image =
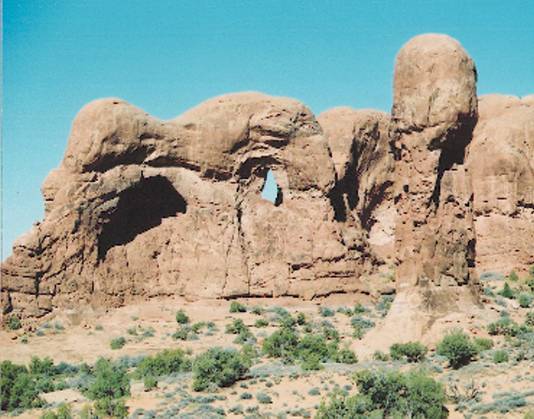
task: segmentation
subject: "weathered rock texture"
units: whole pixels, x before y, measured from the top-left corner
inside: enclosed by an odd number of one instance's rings
[[[211,99],[172,121],[163,122],[118,99],[97,100],[83,108],[75,119],[65,155],[60,167],[50,174],[43,185],[46,219],[16,243],[13,254],[3,265],[2,295],[5,310],[23,311],[22,315],[41,316],[53,308],[86,301],[106,305],[123,304],[130,297],[176,294],[194,297],[265,296],[292,295],[307,298],[337,292],[367,290],[369,285],[358,279],[371,266],[372,258],[366,254],[366,246],[360,230],[337,221],[329,193],[336,185],[336,177],[327,142],[317,121],[307,108],[297,101],[254,93],[244,93]],[[276,206],[262,199],[260,195],[268,169],[273,171],[280,190]]]
[[[394,101],[392,113],[392,139],[396,152],[395,178],[396,182],[395,198],[399,215],[396,224],[396,253],[398,260],[397,279],[399,287],[423,286],[434,292],[448,291],[449,286],[470,284],[472,278],[475,259],[475,237],[472,209],[473,194],[469,177],[464,163],[466,146],[471,142],[473,129],[477,120],[476,70],[473,62],[458,42],[445,35],[425,35],[414,38],[403,47],[397,56],[394,79]],[[448,305],[443,299],[434,299],[441,304]]]
[[[497,95],[481,96],[479,103],[479,118],[469,150],[466,163],[472,178],[474,197],[475,228],[477,233],[476,260],[479,272],[490,271],[507,273],[513,270],[524,271],[529,266],[534,265],[534,100],[534,96],[528,96],[522,99],[516,97]]]
[[[253,93],[234,94],[211,99],[171,121],[160,121],[119,99],[100,99],[85,106],[75,119],[63,161],[44,181],[45,219],[15,243],[13,254],[2,265],[2,312],[14,312],[25,318],[43,316],[56,308],[89,303],[103,306],[121,305],[133,298],[180,294],[191,298],[288,295],[309,298],[340,292],[376,293],[375,275],[381,267],[396,264],[397,298],[391,311],[393,334],[413,320],[422,308],[431,313],[450,311],[455,301],[474,301],[471,291],[476,288],[475,265],[499,269],[532,262],[534,102],[533,98],[484,97],[477,113],[476,72],[472,60],[456,41],[442,34],[415,37],[402,48],[396,60],[392,116],[376,111],[339,108],[323,113],[318,119],[300,102]],[[268,170],[273,170],[279,189],[275,204],[260,198]]]

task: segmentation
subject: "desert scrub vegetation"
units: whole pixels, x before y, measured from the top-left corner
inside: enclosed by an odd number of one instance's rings
[[[487,328],[489,335],[498,335],[509,336],[513,337],[517,335],[522,332],[527,331],[525,327],[522,327],[510,318],[507,316],[505,316],[492,323],[488,324]]]
[[[39,392],[35,378],[25,366],[13,364],[9,361],[3,361],[0,365],[0,393],[1,397],[0,404],[0,410],[4,412],[11,412],[17,410],[22,410],[41,406],[45,403],[39,397]]]
[[[496,363],[501,363],[508,362],[509,358],[508,353],[506,350],[500,349],[502,350],[496,350],[493,354],[493,361]]]
[[[178,310],[175,317],[177,323],[180,324],[185,324],[189,323],[190,320],[189,317],[185,312],[185,311],[181,309],[182,310]]]
[[[352,336],[357,339],[362,339],[365,334],[367,330],[375,326],[375,324],[372,320],[365,318],[360,315],[354,315],[351,319],[351,324],[353,331]]]
[[[255,338],[250,330],[244,323],[241,319],[234,319],[231,323],[226,325],[225,332],[228,334],[234,334],[238,336],[234,339],[234,343],[243,344],[248,343],[255,342]]]
[[[399,418],[404,417],[438,419],[447,418],[447,412],[444,406],[446,399],[445,392],[442,384],[430,377],[420,372],[411,372],[407,373],[363,370],[357,373],[354,378],[359,392],[354,395],[347,395],[340,391],[334,392],[327,401],[323,401],[319,407],[316,415],[316,419],[340,419],[389,418]]]
[[[230,310],[229,308],[230,313],[243,313],[247,311],[247,307],[241,303],[237,301],[232,301],[230,305]]]
[[[518,300],[519,305],[523,308],[527,308],[531,307],[533,299],[533,296],[529,293],[524,292],[519,295]]]
[[[357,362],[357,357],[349,348],[339,349],[339,335],[335,329],[327,323],[320,324],[318,333],[305,333],[301,335],[294,326],[281,326],[269,336],[264,339],[262,346],[263,353],[272,358],[279,358],[285,363],[291,364],[298,361],[304,370],[316,370],[320,369],[323,362],[329,361],[352,364]]]
[[[399,343],[393,344],[390,348],[390,355],[393,360],[399,360],[404,359],[410,362],[419,362],[425,359],[426,353],[428,352],[428,348],[419,342],[408,342],[406,343]]]
[[[480,352],[491,349],[493,348],[494,344],[492,340],[488,338],[475,337],[472,342],[476,345],[478,352]]]
[[[20,329],[22,326],[21,322],[18,316],[14,315],[12,315],[8,318],[7,323],[7,328],[12,331]]]
[[[138,365],[136,369],[135,374],[138,378],[157,377],[168,375],[181,372],[186,372],[191,371],[191,361],[182,349],[168,349],[151,356],[145,357]]]
[[[437,354],[444,356],[448,359],[450,366],[455,369],[459,368],[470,363],[473,358],[478,354],[478,349],[475,343],[472,342],[469,336],[460,330],[454,330],[446,335],[439,343],[437,347]]]
[[[86,391],[84,391],[84,395],[90,399],[95,401],[94,406],[97,415],[105,417],[109,416],[122,418],[127,416],[128,411],[124,403],[124,398],[130,395],[130,381],[125,367],[104,358],[99,358],[94,367],[93,378]]]
[[[49,410],[45,411],[41,417],[41,419],[72,419],[73,417],[72,411],[69,405],[64,403],[61,403],[55,411],[51,410]]]
[[[116,338],[115,338],[110,341],[110,346],[112,350],[117,350],[123,348],[126,343],[126,339],[124,337],[120,336]]]
[[[235,350],[231,349],[213,348],[199,355],[194,359],[192,367],[193,375],[193,381],[192,386],[194,391],[201,391],[209,389],[214,386],[219,387],[226,387],[230,386],[240,379],[243,378],[250,368],[250,360]]]

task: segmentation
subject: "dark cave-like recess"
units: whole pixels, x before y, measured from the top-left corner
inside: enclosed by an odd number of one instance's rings
[[[134,240],[136,236],[161,224],[163,218],[175,216],[180,213],[185,213],[187,209],[187,204],[185,200],[176,190],[168,179],[162,176],[153,176],[155,177],[142,178],[140,182],[120,193],[117,206],[104,222],[102,230],[98,238],[98,260],[104,260],[108,251],[113,247],[126,244]]]

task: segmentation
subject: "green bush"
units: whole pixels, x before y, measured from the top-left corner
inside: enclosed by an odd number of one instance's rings
[[[286,327],[282,327],[263,340],[262,349],[267,356],[274,358],[281,358],[286,361],[290,362],[294,360],[299,339],[297,334],[294,329]]]
[[[319,314],[323,317],[331,317],[335,316],[335,311],[327,307],[320,307],[319,310]]]
[[[509,358],[507,351],[503,350],[498,350],[494,352],[493,356],[493,360],[495,363],[499,363],[508,362]]]
[[[490,335],[498,335],[511,336],[515,336],[519,334],[521,330],[520,326],[513,320],[506,316],[501,318],[494,322],[489,324],[487,328]]]
[[[356,315],[351,318],[351,325],[353,328],[353,337],[357,339],[362,339],[365,334],[367,330],[375,326],[375,323],[371,320],[363,317],[359,315]]]
[[[113,350],[117,350],[122,348],[126,344],[126,340],[124,337],[120,336],[111,340],[110,345],[111,349]]]
[[[130,395],[130,383],[126,372],[126,368],[101,357],[96,363],[94,369],[94,381],[89,386],[85,396],[93,400],[106,399],[116,399]]]
[[[498,294],[506,298],[511,299],[515,298],[515,294],[513,290],[508,283],[509,282],[505,282],[504,286],[502,290],[498,292]]]
[[[41,419],[71,419],[73,418],[72,411],[69,405],[64,403],[62,403],[58,406],[57,411],[46,411],[41,417]]]
[[[348,364],[354,364],[358,362],[358,359],[355,353],[351,350],[347,348],[343,348],[338,351],[335,355],[334,360],[339,363]]]
[[[125,404],[123,399],[102,398],[97,400],[94,405],[97,417],[102,417],[125,418],[128,416],[128,410]]]
[[[226,325],[225,332],[228,334],[239,334],[248,331],[248,327],[244,324],[243,320],[239,319],[234,319],[231,323]]]
[[[145,391],[149,391],[154,389],[157,388],[158,382],[156,378],[152,376],[146,376],[143,381],[144,385],[144,389]]]
[[[400,417],[439,419],[448,417],[444,404],[446,400],[445,393],[442,385],[433,379],[420,373],[414,372],[404,374],[397,372],[371,371],[366,370],[358,373],[355,377],[359,393],[351,396],[347,396],[339,392],[333,394],[327,404],[324,400],[318,409],[316,419],[336,419]]]
[[[514,282],[516,282],[520,279],[519,278],[517,274],[513,269],[509,274],[508,279]]]
[[[304,325],[307,323],[305,314],[301,312],[298,312],[296,316],[296,323],[299,325]]]
[[[188,316],[183,309],[176,312],[176,322],[180,324],[185,324],[189,323],[190,320]]]
[[[194,332],[190,326],[186,324],[182,324],[178,330],[172,334],[172,338],[176,340],[183,340],[181,341],[189,340],[193,340],[197,338],[197,334]]]
[[[255,325],[255,327],[260,328],[266,327],[270,324],[269,323],[266,319],[261,318],[261,319],[256,320]]]
[[[9,330],[17,330],[21,328],[22,326],[20,319],[15,315],[13,315],[9,317],[7,322],[7,326]]]
[[[409,342],[405,343],[399,343],[393,344],[390,348],[390,352],[391,358],[395,360],[399,360],[405,358],[409,362],[418,362],[423,361],[425,357],[428,350],[426,346],[418,342]]]
[[[378,350],[373,353],[373,359],[377,361],[380,361],[385,362],[390,360],[389,355],[381,351]]]
[[[477,346],[479,352],[487,350],[493,348],[494,344],[492,340],[488,338],[483,338],[477,337],[473,339],[474,344]]]
[[[468,335],[459,330],[455,330],[443,338],[437,347],[437,353],[447,358],[451,367],[456,369],[471,362],[472,358],[476,356],[478,352],[478,348],[470,339]]]
[[[236,301],[232,301],[231,305],[230,306],[230,313],[242,313],[247,311],[247,310],[246,306]]]
[[[43,401],[39,397],[39,392],[35,378],[30,373],[26,367],[14,364],[9,361],[3,361],[0,365],[0,410],[9,412],[18,409],[27,409],[35,407],[39,407],[43,405]]]
[[[150,377],[157,377],[174,373],[189,371],[191,370],[191,362],[187,357],[184,351],[180,349],[168,349],[151,356],[146,357],[138,364],[136,371],[137,376],[141,378]]]
[[[220,387],[228,387],[241,378],[247,373],[250,367],[249,361],[243,357],[240,353],[234,350],[217,348],[212,348],[204,353],[196,357],[193,363],[193,388],[196,392],[208,389],[213,385]]]
[[[529,308],[531,305],[533,300],[533,296],[531,294],[527,293],[521,293],[518,298],[518,302],[521,308]]]
[[[272,399],[271,398],[268,394],[261,392],[256,394],[256,398],[260,404],[270,404],[272,403]]]
[[[534,326],[534,311],[531,311],[526,314],[525,323],[528,326]]]

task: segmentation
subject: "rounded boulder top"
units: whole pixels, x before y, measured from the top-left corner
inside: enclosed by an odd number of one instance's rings
[[[396,58],[394,80],[394,96],[392,116],[400,130],[419,130],[429,127],[454,125],[460,120],[475,119],[477,110],[476,85],[477,74],[474,62],[458,41],[446,35],[438,34],[423,34],[410,39],[401,49]]]

